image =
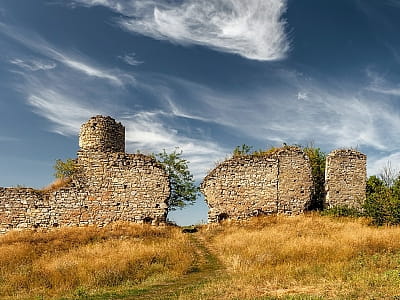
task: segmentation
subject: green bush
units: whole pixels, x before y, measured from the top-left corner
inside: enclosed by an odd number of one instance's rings
[[[395,225],[400,224],[400,178],[398,177],[391,182],[392,185],[388,185],[388,183],[376,176],[372,176],[367,180],[366,199],[364,206],[365,215],[371,218],[373,223],[378,226],[386,224],[391,225]]]
[[[344,217],[359,217],[363,216],[363,214],[361,210],[353,207],[345,206],[337,206],[323,210],[321,214],[325,216]]]

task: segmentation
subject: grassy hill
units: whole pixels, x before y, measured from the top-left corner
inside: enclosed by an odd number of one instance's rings
[[[155,227],[120,223],[101,228],[92,227],[55,229],[49,232],[12,232],[0,237],[0,299],[252,299],[400,299],[400,227],[373,227],[368,225],[368,220],[325,217],[314,214],[292,217],[278,216],[260,217],[239,223],[227,222],[221,225],[203,225],[197,233],[185,234],[177,227]]]

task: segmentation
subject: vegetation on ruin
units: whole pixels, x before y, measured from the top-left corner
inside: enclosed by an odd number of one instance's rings
[[[182,157],[183,152],[177,148],[169,154],[165,149],[161,152],[151,154],[165,169],[170,180],[170,186],[171,192],[167,202],[169,211],[174,210],[194,203],[199,193],[199,188],[195,183],[193,176],[189,169],[189,162]],[[42,190],[46,191],[53,190],[65,186],[70,182],[70,178],[78,171],[76,160],[72,159],[67,159],[64,161],[60,159],[57,159],[54,166],[56,181]]]
[[[398,266],[400,259],[400,228],[395,226],[376,227],[368,226],[369,220],[362,218],[341,218],[323,217],[317,214],[297,216],[263,216],[240,222],[225,222],[219,225],[214,224],[201,226],[197,232],[185,235],[179,227],[154,227],[146,225],[119,223],[100,228],[91,227],[55,229],[46,233],[33,231],[11,232],[0,237],[0,299],[366,299],[396,299],[399,295],[400,276]]]
[[[400,173],[395,170],[389,161],[378,176],[370,176],[367,181],[366,192],[366,202],[360,203],[361,209],[351,207],[341,206],[325,209],[322,214],[324,215],[340,217],[346,216],[357,217],[369,217],[374,225],[385,225],[383,224],[395,225],[400,224]],[[312,144],[305,146],[294,146],[301,148],[304,153],[308,156],[311,165],[314,188],[310,210],[323,210],[323,205],[325,197],[325,169],[326,153]],[[265,150],[252,151],[253,147],[244,144],[235,148],[233,152],[233,157],[238,157],[251,155],[253,156],[272,155],[284,148],[295,147],[286,145],[280,148],[273,147]]]
[[[161,152],[153,155],[157,160],[160,163],[164,166],[170,180],[170,186],[171,192],[167,202],[169,210],[174,210],[178,208],[182,208],[187,205],[195,202],[200,190],[196,185],[192,174],[189,169],[188,161],[182,157],[183,152],[177,148],[172,152],[168,154],[165,149]]]
[[[51,183],[43,188],[38,191],[43,193],[55,191],[68,186],[72,183],[72,181],[71,177],[64,177],[62,178],[57,178]]]
[[[314,184],[314,189],[312,197],[312,206],[309,208],[312,210],[322,210],[325,197],[325,176],[326,154],[321,149],[316,147],[312,144],[302,147],[301,147],[304,152],[308,157],[309,159],[312,172],[312,176]]]
[[[343,206],[334,207],[326,210],[322,213],[325,215],[338,216],[365,217],[371,219],[371,224],[379,226],[386,225],[400,225],[400,176],[398,172],[393,169],[389,162],[378,176],[374,175],[369,177],[366,184],[366,199],[364,203],[360,203],[361,209]]]
[[[54,177],[58,179],[63,179],[72,177],[77,171],[77,167],[76,160],[72,159],[67,159],[64,161],[60,159],[57,159],[54,166],[53,167],[55,170]]]

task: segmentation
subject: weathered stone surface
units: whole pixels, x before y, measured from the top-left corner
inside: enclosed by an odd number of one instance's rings
[[[300,148],[294,147],[285,147],[267,155],[257,156],[244,156],[234,157],[219,164],[204,180],[201,186],[202,191],[210,208],[209,213],[209,222],[214,222],[223,218],[240,219],[259,214],[278,213],[295,214],[302,213],[310,204],[313,185],[309,160]]]
[[[329,207],[339,206],[360,207],[365,200],[366,196],[366,180],[367,176],[366,169],[366,155],[354,150],[348,149],[334,150],[327,156],[326,163],[325,183],[326,197],[326,206]]]
[[[81,126],[80,130],[79,141],[79,146],[82,151],[115,152],[125,152],[125,128],[121,123],[117,123],[112,117],[95,116],[90,119],[85,123]]]
[[[0,188],[0,234],[15,228],[22,229],[27,228],[69,226],[82,226],[92,224],[102,226],[113,221],[119,220],[137,222],[150,222],[156,224],[166,222],[167,206],[166,202],[170,193],[169,179],[163,167],[153,158],[140,154],[124,154],[125,144],[125,128],[110,117],[95,116],[86,123],[82,125],[79,139],[80,147],[77,160],[78,171],[68,186],[55,191],[43,192],[28,188]]]

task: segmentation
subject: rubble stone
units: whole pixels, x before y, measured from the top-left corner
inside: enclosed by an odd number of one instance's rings
[[[367,177],[366,168],[366,155],[365,155],[358,151],[350,149],[339,149],[331,152],[326,159],[325,179],[326,201],[326,207],[344,206],[360,208],[366,198],[366,181]]]
[[[94,225],[103,226],[114,221],[126,221],[159,224],[165,222],[168,208],[166,203],[170,193],[169,179],[164,167],[153,158],[142,154],[128,154],[124,152],[125,146],[125,128],[110,117],[97,116],[92,118],[86,123],[82,125],[79,138],[80,149],[78,153],[77,164],[77,171],[72,180],[67,186],[54,191],[40,191],[29,188],[0,188],[0,233],[4,233],[12,229],[41,228],[46,228],[62,226],[79,226]]]

